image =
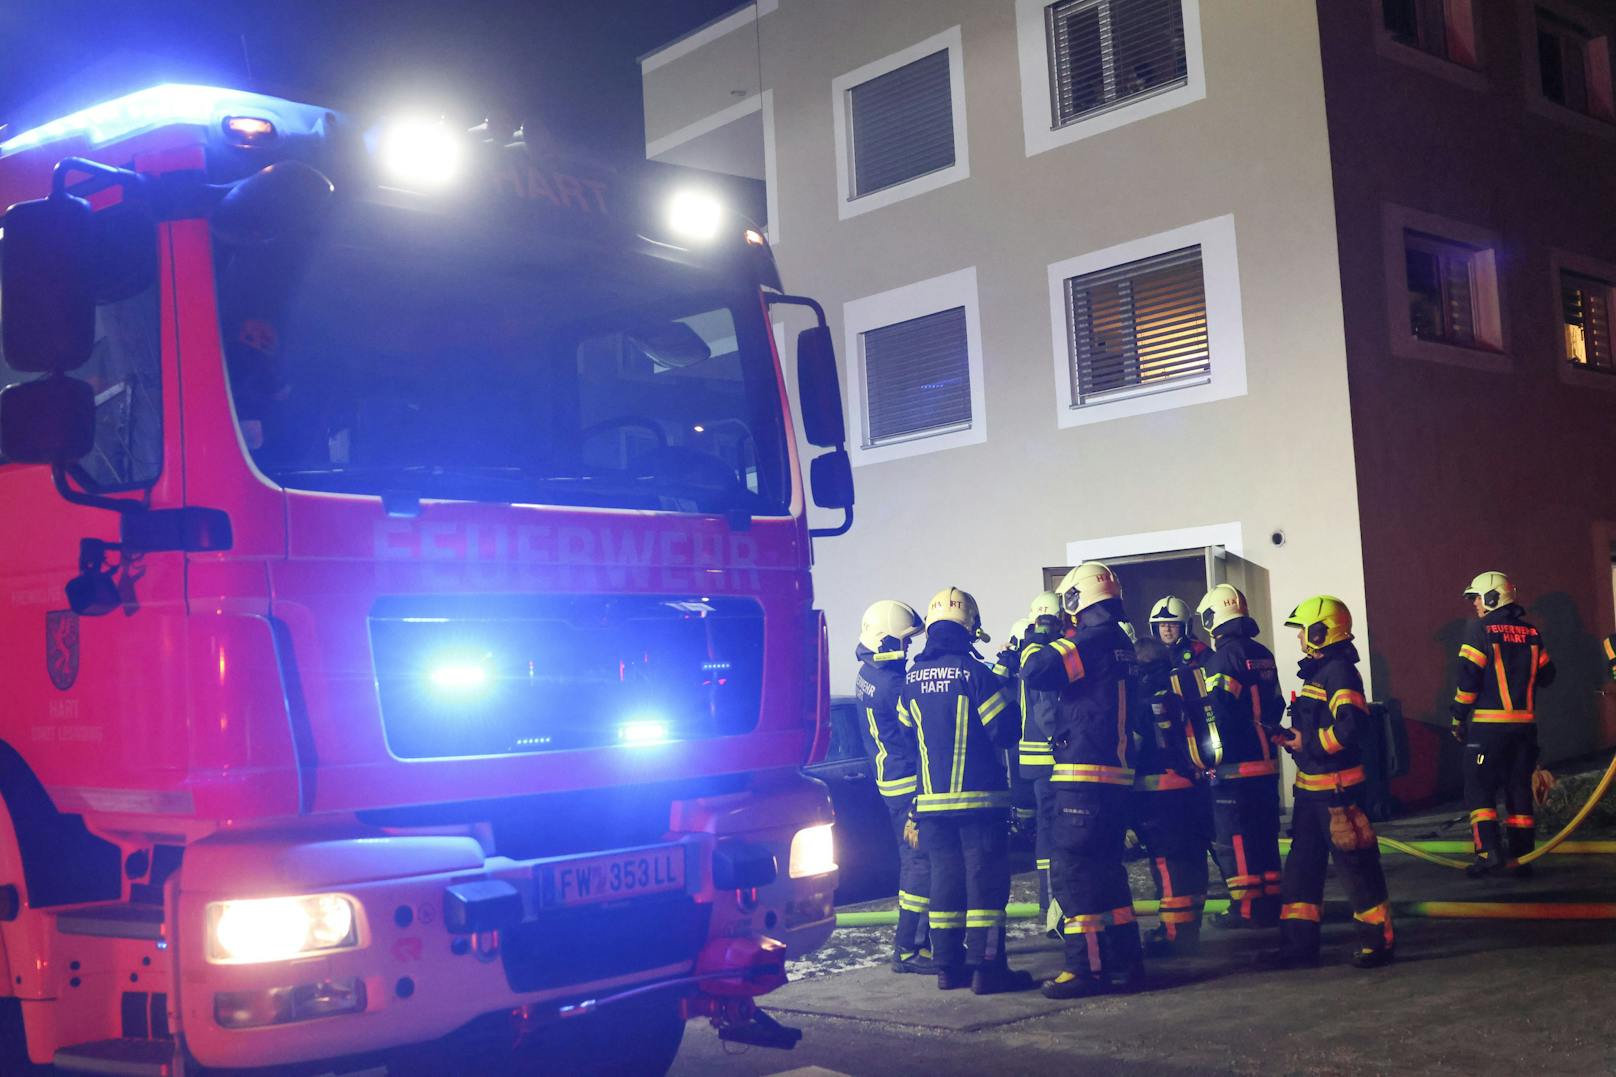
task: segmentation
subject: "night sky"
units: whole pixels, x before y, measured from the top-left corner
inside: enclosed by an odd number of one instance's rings
[[[554,134],[608,158],[637,159],[643,156],[643,126],[637,56],[737,7],[741,0],[353,0],[122,0],[0,0],[0,120],[18,130],[101,99],[160,81],[202,82],[251,89],[343,109],[374,111],[424,108],[473,125],[492,109],[530,122],[539,116]]]

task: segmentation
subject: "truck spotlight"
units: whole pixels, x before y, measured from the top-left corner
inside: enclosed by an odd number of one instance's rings
[[[439,662],[430,669],[428,677],[434,689],[443,694],[464,696],[478,694],[488,686],[490,675],[487,666],[479,661],[462,661]]]
[[[833,824],[826,823],[804,828],[794,835],[790,848],[788,874],[793,879],[826,874],[837,870],[833,833]]]
[[[395,121],[383,129],[377,144],[378,161],[389,178],[400,185],[413,188],[440,188],[450,183],[459,173],[463,151],[462,140],[441,121],[413,118]]]
[[[211,902],[206,909],[208,959],[214,964],[252,964],[281,961],[357,946],[358,941],[356,909],[351,899],[336,893],[310,896]]]
[[[662,743],[668,741],[668,728],[665,722],[653,719],[634,719],[619,725],[618,734],[620,743],[633,746],[642,746]]]
[[[682,239],[703,242],[712,241],[717,235],[723,220],[723,206],[716,197],[698,190],[683,190],[674,194],[668,203],[668,225],[672,233]]]

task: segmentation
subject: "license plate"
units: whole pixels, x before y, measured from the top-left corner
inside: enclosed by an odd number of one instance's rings
[[[683,846],[674,845],[649,848],[539,865],[537,871],[541,905],[548,908],[580,906],[685,889],[685,858]]]

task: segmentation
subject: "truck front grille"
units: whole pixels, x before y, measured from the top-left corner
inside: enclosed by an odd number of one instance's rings
[[[763,612],[754,600],[696,596],[461,596],[383,598],[373,608],[369,624],[381,713],[389,748],[400,759],[548,752],[739,734],[755,728],[759,716],[763,646]]]

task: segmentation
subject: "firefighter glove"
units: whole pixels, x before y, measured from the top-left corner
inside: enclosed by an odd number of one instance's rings
[[[919,831],[915,811],[911,807],[903,828],[903,839],[908,846],[913,849],[919,849]]]
[[[1450,715],[1450,732],[1454,739],[1461,744],[1465,743],[1466,737],[1466,720],[1456,713]]]
[[[1358,805],[1349,804],[1329,807],[1331,841],[1336,848],[1343,851],[1354,851],[1370,848],[1376,844],[1376,836],[1371,823]]]
[[[1531,779],[1531,785],[1534,803],[1538,806],[1544,805],[1550,792],[1557,783],[1555,777],[1543,767],[1539,766],[1534,769]]]

